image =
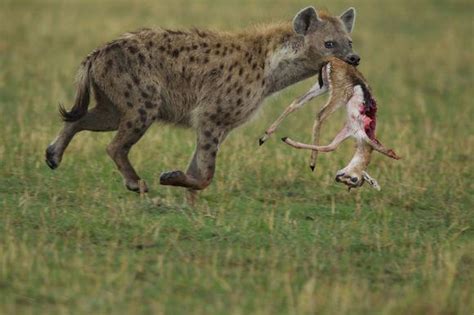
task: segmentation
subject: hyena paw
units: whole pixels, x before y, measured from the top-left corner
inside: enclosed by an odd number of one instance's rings
[[[56,153],[54,145],[49,145],[46,150],[45,155],[45,161],[48,166],[52,169],[56,169],[59,165],[61,161],[61,159]]]
[[[178,186],[185,181],[186,177],[186,176],[183,172],[178,170],[179,171],[173,171],[162,173],[160,176],[160,184],[163,185],[167,185]]]
[[[143,192],[145,193],[148,192],[148,188],[146,184],[143,180],[125,180],[125,185],[128,190],[138,193],[140,193],[140,181],[141,183]]]

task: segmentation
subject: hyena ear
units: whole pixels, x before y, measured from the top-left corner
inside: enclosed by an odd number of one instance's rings
[[[293,21],[293,25],[294,31],[298,34],[302,35],[306,35],[311,26],[315,24],[319,21],[320,21],[316,11],[314,7],[310,6],[310,7],[305,8],[298,12],[294,18]]]
[[[346,28],[348,33],[351,33],[354,27],[356,15],[356,11],[355,8],[351,7],[342,14],[341,14],[339,18],[340,18]]]

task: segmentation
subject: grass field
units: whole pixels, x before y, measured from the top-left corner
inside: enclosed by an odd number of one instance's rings
[[[292,99],[307,90],[314,80],[305,81],[267,100],[256,119],[234,132],[222,147],[215,180],[193,210],[185,204],[183,190],[158,185],[160,172],[185,167],[193,150],[194,132],[155,124],[132,152],[131,160],[152,189],[143,199],[124,189],[120,175],[104,151],[113,134],[81,133],[72,142],[59,169],[53,172],[44,164],[44,149],[62,126],[57,113],[58,101],[69,105],[74,97],[73,79],[80,61],[90,50],[126,31],[145,26],[186,27],[193,26],[233,30],[260,23],[291,19],[298,10],[308,4],[321,5],[338,14],[354,3],[347,1],[318,2],[274,0],[184,1],[91,1],[49,1],[1,0],[0,9],[0,314],[135,314],[474,314],[474,112],[473,108],[474,46],[473,2],[469,0],[360,1],[353,44],[362,57],[361,69],[371,83],[379,102],[378,137],[404,158],[395,162],[375,153],[369,171],[383,187],[379,193],[366,186],[350,192],[333,180],[336,171],[347,163],[353,152],[353,143],[347,142],[337,152],[320,156],[319,170],[312,174],[308,167],[309,153],[290,149],[276,139],[286,135],[309,142],[313,115],[326,98],[321,98],[287,119],[275,137],[262,147],[258,147],[258,137]],[[323,141],[328,142],[344,120],[341,111],[323,129]]]

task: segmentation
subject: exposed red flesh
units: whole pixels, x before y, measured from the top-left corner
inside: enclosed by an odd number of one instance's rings
[[[378,144],[382,144],[378,140],[375,135],[376,125],[376,121],[377,105],[375,100],[370,94],[367,98],[366,96],[364,102],[359,107],[359,111],[362,116],[363,121],[364,125],[364,130],[368,137],[372,140]],[[401,159],[392,149],[387,149],[387,155],[394,159]]]
[[[365,98],[365,102],[359,106],[359,112],[363,115],[364,129],[367,135],[370,139],[378,142],[375,136],[376,123],[376,119],[377,105],[375,99],[371,96]]]

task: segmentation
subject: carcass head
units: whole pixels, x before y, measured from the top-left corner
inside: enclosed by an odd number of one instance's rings
[[[347,104],[348,118],[346,122],[346,126],[340,133],[340,138],[351,137],[355,138],[357,142],[356,151],[350,163],[344,168],[337,172],[335,180],[344,184],[350,189],[360,187],[366,182],[379,191],[380,187],[375,179],[374,179],[365,171],[370,162],[372,151],[375,150],[393,159],[400,159],[393,150],[385,148],[375,136],[377,104],[375,100],[366,86],[363,84],[358,86],[354,87],[354,94]]]
[[[373,150],[371,146],[364,141],[358,141],[356,151],[352,159],[348,165],[344,168],[338,171],[335,178],[336,182],[344,183],[349,189],[354,188],[361,187],[366,181],[375,189],[380,190],[380,187],[375,179],[372,178],[365,170],[370,162],[371,154]]]

